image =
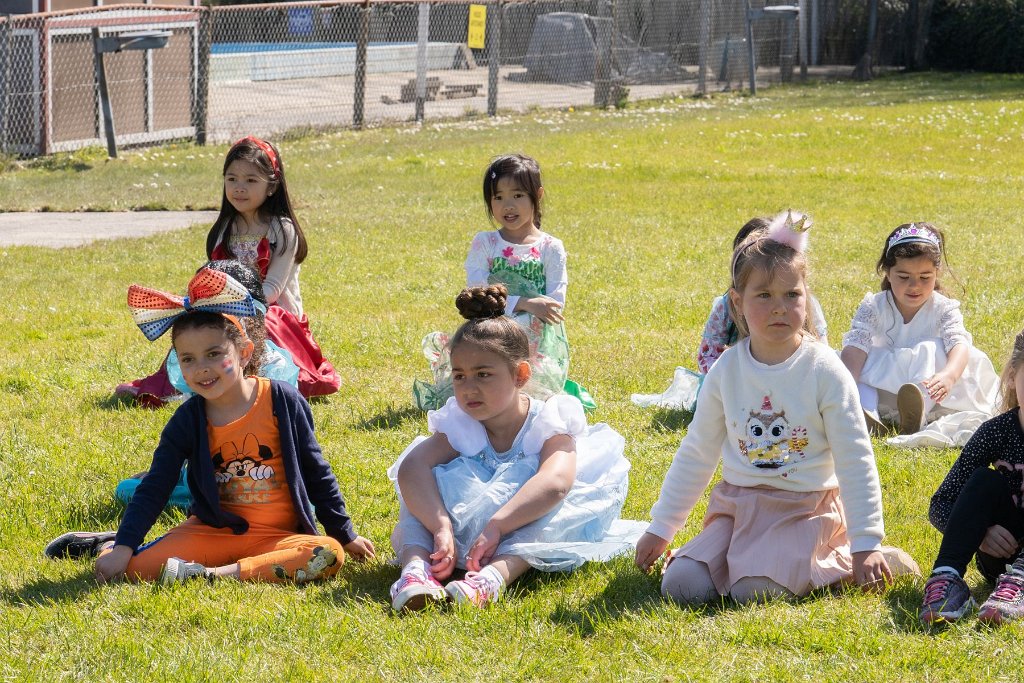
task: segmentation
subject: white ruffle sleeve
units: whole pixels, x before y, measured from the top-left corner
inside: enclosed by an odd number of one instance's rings
[[[850,329],[843,337],[842,347],[852,346],[869,354],[872,347],[873,334],[879,323],[879,315],[875,304],[876,300],[874,294],[868,293],[863,298],[852,320]]]
[[[526,454],[539,454],[545,442],[553,436],[563,434],[576,438],[585,433],[588,427],[582,405],[576,398],[562,394],[556,394],[546,400],[542,409],[533,422],[528,432],[524,436],[523,449]]]
[[[965,327],[959,301],[953,299],[936,297],[938,325],[944,348],[947,353],[958,344],[972,345],[972,337]]]
[[[428,412],[427,418],[428,428],[431,433],[441,433],[445,435],[453,449],[462,455],[474,455],[487,447],[488,442],[485,428],[481,423],[464,412],[454,397],[450,397],[442,408]]]

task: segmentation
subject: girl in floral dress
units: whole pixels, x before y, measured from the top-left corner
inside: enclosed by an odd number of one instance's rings
[[[696,403],[697,394],[705,376],[724,351],[737,343],[739,336],[738,328],[730,315],[728,305],[729,296],[727,292],[721,296],[715,298],[703,329],[696,355],[698,373],[684,366],[677,367],[671,384],[667,390],[660,394],[632,394],[632,402],[643,407],[654,406],[667,409],[680,409],[693,413]],[[755,217],[746,222],[733,239],[733,252],[753,234],[762,234],[772,222],[770,217]],[[809,295],[809,313],[812,329],[820,342],[827,344],[827,326],[821,306],[815,296]]]
[[[569,348],[564,326],[563,310],[567,291],[566,251],[561,241],[540,229],[544,190],[537,161],[525,155],[511,154],[496,158],[485,171],[483,182],[483,195],[488,214],[499,229],[480,232],[474,236],[465,264],[468,287],[499,283],[507,286],[509,293],[504,313],[525,328],[530,343],[532,378],[526,389],[531,396],[543,399],[562,392],[576,396],[589,409],[595,404],[587,391],[568,378]],[[446,349],[448,335],[436,331],[423,339],[424,353],[431,363],[434,379],[433,384],[417,380],[414,384],[414,397],[419,408],[425,410],[441,408],[452,395],[450,361]]]

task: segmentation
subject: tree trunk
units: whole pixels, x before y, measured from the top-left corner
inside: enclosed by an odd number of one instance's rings
[[[927,68],[927,56],[926,52],[930,27],[930,21],[934,5],[934,0],[911,0],[908,10],[908,52],[906,57],[907,69],[916,70]]]
[[[864,81],[873,79],[872,56],[877,26],[878,4],[878,0],[869,0],[868,20],[864,53],[855,68],[852,75],[854,79]]]

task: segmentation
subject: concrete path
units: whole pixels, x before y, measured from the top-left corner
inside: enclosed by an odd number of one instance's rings
[[[212,225],[219,212],[215,211],[153,211],[149,212],[46,212],[0,213],[0,247],[15,246],[37,246],[53,248],[77,247],[99,240],[130,237],[135,238],[189,227],[195,224]]]

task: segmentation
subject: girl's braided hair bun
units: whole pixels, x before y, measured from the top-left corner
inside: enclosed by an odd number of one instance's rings
[[[501,283],[484,287],[470,287],[463,290],[457,295],[455,302],[461,316],[468,320],[495,318],[504,315],[508,292],[507,287]]]

